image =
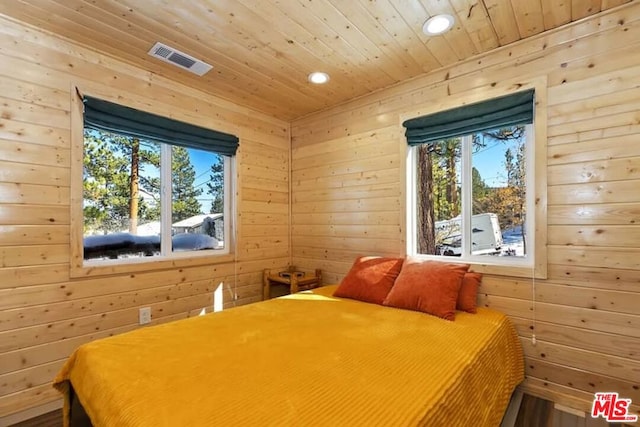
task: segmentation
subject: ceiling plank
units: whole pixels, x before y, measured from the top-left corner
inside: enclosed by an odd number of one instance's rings
[[[400,67],[401,73],[398,80],[403,80],[417,71],[421,69],[419,64],[412,58],[403,53],[403,49],[397,42],[394,37],[381,26],[374,16],[381,14],[376,10],[377,2],[372,0],[367,7],[363,7],[361,3],[354,1],[341,2],[337,1],[328,1],[334,9],[342,15],[348,22],[347,26],[357,31],[364,37],[368,38],[371,43],[377,46],[384,55],[391,60],[391,62]]]
[[[413,28],[416,35],[426,49],[428,50],[441,67],[442,66],[453,63],[459,59],[446,39],[443,36],[435,37],[428,36],[422,32],[422,27],[428,16],[428,14],[422,5],[419,0],[403,0],[392,2],[394,8],[408,25]]]
[[[293,42],[297,43],[311,54],[317,57],[321,64],[317,66],[319,70],[328,71],[331,76],[341,76],[352,83],[355,79],[362,85],[366,87],[368,91],[373,91],[382,86],[390,85],[391,81],[385,73],[375,72],[370,68],[366,58],[346,44],[344,40],[334,33],[330,32],[323,22],[308,14],[300,13],[300,3],[289,1],[278,2],[275,7],[267,2],[248,0],[238,0],[245,5],[251,8],[269,22],[278,22],[279,27],[287,28],[286,35],[290,37]],[[320,27],[322,30],[322,36],[318,36]],[[315,35],[310,29],[316,30]]]
[[[521,39],[512,5],[510,0],[484,0],[485,5],[490,18],[491,18],[491,23],[497,35],[500,46],[503,46]]]
[[[544,25],[542,8],[540,0],[528,0],[524,1],[520,0],[510,0],[515,14],[516,20],[521,38],[529,37],[544,31]]]
[[[571,21],[571,13],[572,7],[571,0],[541,0],[543,15],[544,26],[545,30],[551,29],[567,23]]]
[[[241,74],[232,62],[230,66],[215,62],[213,72],[201,77],[197,76],[154,59],[145,53],[156,40],[165,40],[153,37],[146,44],[143,38],[147,32],[141,28],[137,29],[137,36],[127,46],[118,41],[123,37],[128,37],[127,32],[120,29],[133,25],[126,22],[113,26],[102,23],[109,20],[110,14],[100,11],[90,10],[92,6],[82,2],[76,2],[83,7],[82,13],[90,15],[95,12],[102,19],[89,22],[86,18],[81,20],[82,15],[76,16],[76,12],[66,6],[74,3],[74,0],[63,0],[65,5],[46,0],[30,1],[30,3],[19,6],[28,10],[35,7],[31,3],[38,3],[47,10],[47,21],[40,21],[40,26],[68,38],[78,40],[84,44],[96,48],[101,51],[169,78],[178,76],[179,80],[194,87],[205,85],[211,85],[227,95],[226,97],[236,102],[246,103],[249,97],[238,88],[253,88],[265,101],[277,96],[287,96],[292,102],[289,107],[295,108],[295,100],[300,99],[300,94],[278,83],[275,88],[271,85],[258,85],[259,78],[254,74]],[[176,47],[193,54],[193,51],[178,43]],[[274,104],[271,108],[279,109],[283,108]],[[288,89],[291,94],[282,93]]]
[[[282,94],[293,93],[294,101],[280,100],[284,103],[290,103],[302,114],[323,108],[345,97],[355,97],[379,87],[355,84],[360,76],[369,75],[363,71],[358,71],[351,68],[355,75],[349,76],[331,69],[327,70],[325,61],[317,56],[315,62],[310,59],[309,49],[298,47],[305,54],[284,54],[276,48],[282,48],[283,42],[290,46],[289,40],[296,41],[280,34],[279,45],[272,46],[269,40],[264,40],[261,34],[255,35],[255,30],[246,27],[260,27],[264,33],[267,27],[272,28],[272,23],[264,19],[260,20],[262,27],[256,22],[246,24],[241,20],[230,23],[223,18],[224,14],[243,15],[235,10],[241,6],[240,11],[248,7],[235,5],[235,9],[227,9],[214,15],[196,19],[190,16],[203,14],[193,10],[181,11],[187,14],[181,18],[177,15],[165,14],[146,14],[143,18],[153,23],[144,23],[143,26],[154,25],[157,29],[168,28],[173,32],[164,31],[173,39],[187,42],[199,43],[197,49],[204,51],[211,48],[213,53],[224,58],[228,55],[234,58],[242,58],[244,62],[236,64],[248,77],[259,71],[258,76],[253,80],[253,84],[285,84],[278,89]],[[331,84],[320,87],[315,87],[307,82],[307,72],[313,68],[328,71],[332,76]],[[291,56],[296,57],[306,56],[304,60],[292,61],[293,65],[287,62]],[[383,82],[375,81],[376,85],[387,84],[392,80],[388,79]],[[245,83],[238,81],[238,86],[241,91]],[[186,31],[183,22],[191,23]],[[277,94],[268,99],[279,99]],[[214,59],[214,63],[220,62]]]
[[[85,58],[97,66],[114,58],[128,64],[123,71],[143,73],[149,82],[161,76],[240,107],[262,112],[277,119],[292,120],[440,68],[554,28],[613,7],[621,7],[630,0],[280,0],[0,0],[0,13],[73,41],[98,53],[95,57]],[[202,78],[148,56],[147,51],[157,41],[161,41],[213,65],[214,69]],[[456,21],[454,28],[442,35],[433,37],[423,34],[422,27],[427,18],[440,13],[451,14]],[[328,85],[312,85],[306,79],[311,70],[325,71],[332,76]],[[575,27],[580,29],[596,27],[601,20],[592,20],[588,26]],[[52,49],[67,49],[61,44],[53,44]],[[68,66],[64,64],[55,64],[57,70]],[[30,27],[28,34],[38,35]]]
[[[594,14],[600,12],[601,4],[601,0],[571,0],[571,8],[572,20],[575,21]]]
[[[455,20],[454,26],[440,37],[445,38],[452,48],[459,60],[467,58],[479,53],[466,30],[463,26],[460,18],[455,10],[449,0],[436,1],[430,0],[419,0],[427,13],[424,20],[430,17],[440,14],[447,14],[453,16]]]
[[[145,0],[146,4],[155,4],[152,17],[162,23],[164,27],[173,27],[184,38],[195,40],[200,50],[208,49],[208,46],[216,46],[215,52],[234,51],[234,57],[245,59],[239,64],[243,74],[251,71],[263,73],[266,78],[258,79],[273,84],[279,82],[295,92],[306,94],[309,90],[307,79],[308,72],[313,71],[309,64],[322,63],[294,44],[288,43],[289,38],[282,36],[278,31],[274,31],[271,24],[238,2],[227,2],[220,0],[211,3],[193,2],[186,2],[179,8],[167,12],[162,7],[162,0]],[[316,97],[328,99],[336,95],[325,92],[313,92]],[[237,35],[232,38],[226,35]]]
[[[602,12],[603,11],[614,7],[616,7],[630,2],[634,0],[602,0],[601,7]]]
[[[316,16],[320,19],[351,46],[350,47],[366,57],[369,62],[371,67],[375,67],[383,71],[392,78],[394,83],[401,81],[406,74],[404,67],[391,58],[356,26],[339,10],[325,0],[309,1],[299,0],[299,2],[307,12]]]
[[[396,44],[418,64],[422,72],[427,72],[439,68],[440,64],[426,47],[419,37],[419,33],[422,33],[422,24],[411,24],[405,21],[404,17],[394,6],[389,0],[359,0],[361,7],[366,8],[376,21],[384,27],[388,34],[392,36]]]
[[[498,37],[495,30],[491,24],[489,16],[484,3],[479,0],[450,0],[450,1],[467,33],[468,33],[475,47],[478,52],[484,52],[495,48],[499,46]]]

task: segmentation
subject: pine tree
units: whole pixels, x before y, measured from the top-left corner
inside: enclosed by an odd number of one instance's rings
[[[217,156],[217,157],[213,164],[211,165],[210,178],[209,182],[207,182],[208,192],[212,197],[212,202],[210,210],[210,213],[222,213],[224,209],[224,164],[222,156]]]
[[[503,215],[507,217],[505,222],[508,228],[514,228],[520,226],[521,233],[526,252],[526,240],[524,222],[525,224],[526,206],[526,191],[525,146],[521,140],[515,148],[515,155],[509,148],[505,153],[505,166],[507,173],[507,178],[508,188],[511,190],[509,199]]]
[[[140,222],[155,220],[159,217],[159,211],[155,212],[154,208],[140,194],[137,198],[137,207],[131,201],[132,177],[132,160],[135,148],[138,142],[133,138],[95,130],[85,130],[83,183],[84,213],[84,226],[85,232],[115,232],[130,229],[132,204]],[[139,166],[139,171],[152,168],[159,162],[158,154],[153,146],[145,148],[138,147],[137,152]],[[146,177],[140,176],[138,186],[140,192],[149,195],[158,196],[150,186],[146,185],[150,180]]]
[[[417,247],[418,253],[425,254],[436,254],[435,230],[434,221],[435,221],[433,173],[433,153],[434,145],[430,144],[423,144],[417,147],[418,152],[417,165],[417,198],[418,202],[417,211]]]
[[[461,201],[459,195],[459,188],[457,180],[456,165],[457,165],[461,155],[461,144],[459,138],[445,140],[443,144],[442,163],[445,171],[446,187],[446,199],[449,209],[448,217],[455,217],[460,214],[461,206]]]
[[[200,188],[195,188],[194,183],[196,174],[194,166],[191,163],[188,150],[184,147],[172,146],[172,222],[177,222],[195,215],[201,214],[201,205],[197,198],[204,191]]]
[[[477,168],[473,167],[472,170],[472,196],[473,210],[472,214],[476,214],[485,212],[489,212],[482,207],[486,204],[486,197],[490,194],[490,190],[486,184]]]

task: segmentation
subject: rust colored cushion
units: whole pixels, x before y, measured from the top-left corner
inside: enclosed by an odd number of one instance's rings
[[[473,314],[477,313],[477,299],[478,289],[482,279],[482,274],[477,272],[466,272],[463,278],[461,287],[459,292],[456,306],[457,310],[465,311]]]
[[[368,257],[360,257],[355,260],[353,265],[338,287],[334,292],[334,296],[349,298],[371,303],[382,304],[382,303],[392,287],[401,269],[404,260],[400,258]]]
[[[394,285],[382,304],[388,306],[424,312],[448,320],[454,320],[457,300],[463,277],[470,266],[465,264],[448,263],[437,261],[411,261],[407,260],[403,265],[402,269]]]

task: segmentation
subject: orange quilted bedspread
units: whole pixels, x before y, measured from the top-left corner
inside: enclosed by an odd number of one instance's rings
[[[205,426],[209,425],[390,426],[499,426],[514,387],[523,379],[524,365],[521,346],[513,326],[502,313],[480,308],[478,314],[457,313],[454,323],[421,313],[331,297],[335,285],[307,292],[211,314],[146,328],[85,344],[75,351],[55,379],[55,386],[66,394],[65,411],[68,407],[69,380],[95,426]]]

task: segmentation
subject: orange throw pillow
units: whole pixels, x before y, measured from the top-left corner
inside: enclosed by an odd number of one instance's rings
[[[391,289],[401,269],[404,260],[400,258],[368,257],[360,257],[355,260],[353,265],[338,287],[334,292],[333,296],[348,298],[371,303],[381,304]]]
[[[482,274],[477,272],[467,272],[463,278],[457,301],[457,310],[464,311],[474,314],[477,313],[477,299],[478,289],[482,279]]]
[[[394,285],[382,304],[388,306],[424,312],[448,320],[454,320],[458,295],[464,275],[468,271],[469,265],[434,261],[405,261],[401,271]]]

